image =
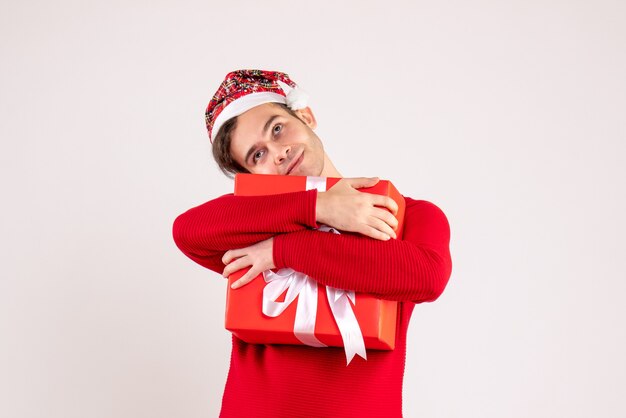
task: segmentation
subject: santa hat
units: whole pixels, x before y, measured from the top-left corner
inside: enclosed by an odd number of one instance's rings
[[[256,70],[239,70],[228,73],[206,108],[205,119],[210,141],[212,142],[223,124],[230,119],[240,115],[256,106],[266,103],[283,103],[293,110],[306,108],[309,96],[303,91],[284,73],[272,71]]]

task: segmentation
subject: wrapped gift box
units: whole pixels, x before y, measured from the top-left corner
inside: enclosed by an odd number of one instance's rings
[[[270,317],[263,314],[262,309],[263,289],[267,285],[262,275],[257,276],[252,282],[238,289],[232,290],[229,286],[249,269],[243,269],[229,276],[226,306],[226,328],[239,338],[249,343],[284,344],[303,344],[294,334],[294,322],[296,311],[297,299],[278,317]],[[394,349],[397,314],[397,302],[380,299],[367,294],[355,293],[355,303],[352,307],[361,330],[366,348],[388,350]],[[340,179],[299,176],[237,174],[235,178],[235,195],[270,195],[305,190],[315,187],[322,191],[330,189]],[[317,312],[314,335],[320,341],[328,346],[343,347],[341,334],[333,316],[324,286],[317,283]],[[399,225],[396,231],[398,237],[402,236],[405,202],[398,190],[389,181],[380,180],[374,187],[357,189],[362,192],[391,196],[398,205],[397,217]]]

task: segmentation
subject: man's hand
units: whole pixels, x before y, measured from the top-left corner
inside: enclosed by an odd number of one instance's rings
[[[391,197],[360,192],[355,189],[374,186],[380,180],[376,177],[372,178],[343,178],[326,192],[318,192],[316,208],[316,221],[343,231],[356,232],[380,240],[387,240],[392,237],[397,238],[395,231],[398,225],[396,216],[398,209],[397,203]],[[385,209],[389,209],[391,213]]]
[[[239,279],[231,285],[232,290],[238,288],[252,281],[256,276],[269,269],[275,268],[273,257],[273,237],[244,248],[231,250],[224,254],[222,261],[226,266],[222,274],[226,279],[233,273],[251,265],[251,269]]]

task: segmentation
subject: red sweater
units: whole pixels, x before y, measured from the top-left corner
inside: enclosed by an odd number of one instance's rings
[[[313,277],[323,284],[377,295],[383,298],[400,301],[395,351],[367,350],[367,361],[357,356],[347,367],[343,348],[316,348],[305,346],[248,344],[234,337],[229,372],[224,393],[220,417],[320,418],[325,417],[376,417],[393,418],[402,416],[402,386],[406,353],[406,333],[415,303],[434,301],[443,291],[452,272],[449,248],[450,229],[444,213],[432,203],[405,197],[406,205],[403,238],[381,241],[351,233],[333,234],[314,230],[318,225],[315,220],[317,189],[270,196],[235,196],[228,194],[191,209],[175,219],[173,230],[174,240],[182,252],[199,264],[221,274],[224,268],[221,259],[226,250],[245,247],[274,236],[273,252],[275,268],[289,267]]]

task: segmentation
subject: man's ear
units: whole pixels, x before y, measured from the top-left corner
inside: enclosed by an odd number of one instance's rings
[[[306,107],[306,108],[295,110],[294,112],[307,126],[313,130],[317,127],[317,123],[314,115],[310,107]]]

